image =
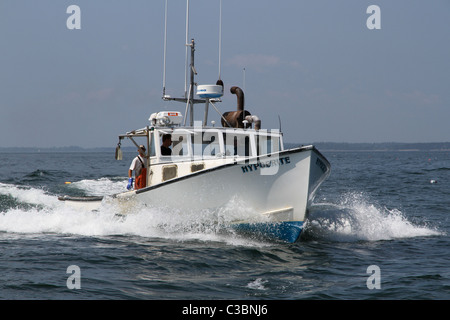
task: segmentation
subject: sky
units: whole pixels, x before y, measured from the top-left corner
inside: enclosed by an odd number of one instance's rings
[[[197,84],[214,84],[220,76],[225,85],[225,93],[219,106],[221,112],[236,110],[236,97],[229,92],[230,87],[239,86],[245,91],[245,108],[260,118],[264,129],[278,129],[280,119],[285,142],[296,143],[331,142],[450,142],[450,0],[444,0],[318,0],[222,0],[222,38],[219,64],[219,0],[190,0],[189,39],[194,38],[196,43],[195,60]],[[162,101],[164,46],[164,0],[0,0],[0,147],[115,147],[119,134],[147,126],[150,114],[160,111],[185,111],[185,104]],[[186,0],[168,0],[166,75],[166,93],[174,97],[184,96]],[[66,12],[71,4],[80,7],[79,19],[73,20],[73,11]],[[203,105],[197,105],[196,119],[203,119]],[[219,115],[211,108],[210,119],[220,123]],[[378,6],[379,12],[367,11],[372,4]],[[81,29],[68,28],[67,20],[72,27],[76,21]],[[368,28],[377,22],[380,29]]]

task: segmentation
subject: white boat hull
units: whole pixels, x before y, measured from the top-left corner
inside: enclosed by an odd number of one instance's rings
[[[239,231],[259,232],[262,236],[274,237],[289,242],[295,242],[299,237],[308,209],[312,202],[317,189],[330,173],[330,164],[312,145],[250,159],[224,164],[214,168],[200,171],[184,176],[172,179],[156,185],[134,191],[114,195],[113,198],[119,201],[122,205],[145,206],[180,210],[191,213],[200,212],[204,210],[215,211],[222,215],[221,221],[233,226]],[[80,206],[80,199],[75,199],[74,204]],[[92,205],[92,201],[86,204]],[[60,199],[70,201],[71,199]],[[230,203],[235,204],[230,207]]]
[[[122,197],[130,197],[139,204],[160,207],[180,209],[190,212],[205,210],[215,210],[224,214],[229,214],[229,217],[222,217],[222,221],[235,225],[241,230],[251,230],[261,226],[263,230],[273,224],[279,224],[287,222],[296,229],[300,229],[296,237],[288,236],[287,241],[292,242],[297,240],[299,234],[308,209],[319,186],[330,173],[330,164],[314,147],[310,146],[285,151],[252,159],[226,164],[212,169],[200,171],[183,177],[172,179],[161,184],[138,190],[132,194],[122,195]],[[228,212],[223,210],[231,202],[240,205],[241,208],[235,206]]]

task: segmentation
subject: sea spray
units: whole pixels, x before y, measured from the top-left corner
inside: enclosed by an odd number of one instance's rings
[[[24,204],[38,206],[55,206],[58,202],[57,198],[48,194],[41,188],[23,186],[19,186],[2,183],[0,183],[0,195],[13,199],[20,204]],[[4,211],[8,209],[8,204],[1,203],[0,208]]]
[[[76,189],[83,191],[86,195],[105,196],[120,193],[126,191],[126,186],[127,180],[122,177],[110,178],[101,178],[92,180],[88,179],[84,179],[79,181],[72,182],[68,188],[69,190]]]
[[[234,219],[237,210],[246,211],[249,219],[255,214],[240,203],[231,202],[223,208],[191,212],[181,209],[171,209],[158,206],[149,206],[129,201],[119,204],[114,198],[108,197],[109,191],[120,192],[125,180],[117,178],[102,178],[100,179],[75,181],[65,186],[66,191],[91,195],[105,195],[104,200],[98,210],[92,211],[72,207],[58,200],[58,195],[53,195],[38,187],[24,187],[0,183],[0,199],[4,199],[0,213],[0,232],[24,234],[47,234],[85,236],[92,237],[117,236],[136,236],[140,237],[170,239],[176,241],[216,241],[239,245],[259,246],[265,244],[238,236],[228,227],[230,221]]]
[[[371,202],[368,196],[361,193],[350,193],[343,196],[338,204],[328,203],[315,204],[311,209],[305,228],[303,238],[321,238],[336,241],[370,241],[389,240],[397,238],[404,238],[439,235],[440,232],[429,227],[416,225],[409,221],[403,212],[397,209],[389,209]]]

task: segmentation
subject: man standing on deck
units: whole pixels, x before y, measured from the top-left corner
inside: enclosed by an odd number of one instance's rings
[[[132,171],[135,171],[135,190],[140,189],[146,187],[146,178],[147,174],[146,161],[146,157],[145,153],[146,149],[143,145],[140,145],[138,149],[138,156],[134,158],[130,166],[128,173],[129,178],[127,188],[130,191],[133,187],[133,182]]]

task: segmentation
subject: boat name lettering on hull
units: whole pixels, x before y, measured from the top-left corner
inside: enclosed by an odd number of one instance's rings
[[[322,171],[324,173],[326,172],[327,168],[324,162],[322,161],[318,158],[317,157],[316,163]]]
[[[241,167],[243,173],[251,172],[255,172],[256,171],[260,168],[269,168],[275,166],[279,166],[290,163],[290,157],[284,157],[277,159],[264,162],[259,162],[252,164],[246,165]]]

